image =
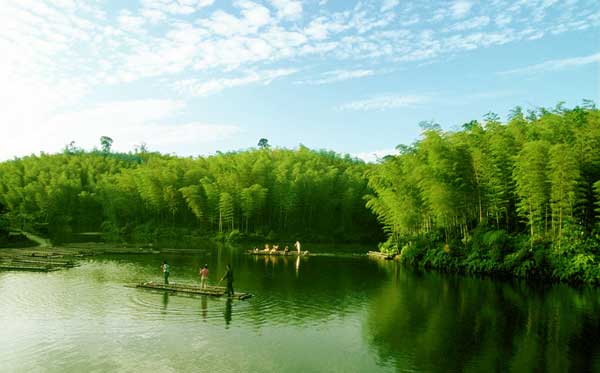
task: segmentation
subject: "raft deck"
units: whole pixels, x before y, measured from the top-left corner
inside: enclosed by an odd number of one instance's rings
[[[140,288],[160,290],[189,294],[203,295],[207,295],[219,297],[224,296],[226,292],[226,288],[217,286],[208,286],[205,288],[201,288],[200,286],[188,284],[178,284],[174,283],[170,284],[165,284],[150,282],[146,282],[135,285],[135,287]],[[231,298],[242,300],[250,298],[253,294],[235,292]]]
[[[303,251],[299,253],[296,251],[289,251],[287,252],[279,250],[278,251],[266,252],[263,250],[253,251],[255,250],[249,250],[248,249],[247,254],[254,255],[269,255],[290,256],[308,256],[310,252],[306,251]]]
[[[49,257],[29,256],[17,256],[15,257],[0,257],[0,270],[44,272],[53,272],[61,269],[72,268],[78,264],[76,262],[68,260],[54,260]]]
[[[23,264],[0,264],[0,270],[9,271],[16,271],[39,272],[50,272],[57,271],[63,268],[58,267],[48,266],[39,266]]]

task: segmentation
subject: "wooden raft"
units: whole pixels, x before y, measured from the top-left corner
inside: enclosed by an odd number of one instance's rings
[[[226,291],[226,287],[212,286],[208,286],[205,288],[200,288],[200,286],[188,284],[178,284],[172,283],[167,285],[165,284],[150,282],[146,282],[135,285],[135,287],[148,289],[163,290],[181,293],[201,295],[207,295],[220,297],[225,295]],[[235,292],[231,298],[242,300],[250,298],[253,295],[249,293],[241,293]]]
[[[272,252],[266,252],[263,250],[253,251],[255,250],[249,250],[248,249],[247,254],[254,255],[269,255],[290,256],[308,256],[310,252],[306,251],[302,251],[300,254],[296,251],[290,251],[286,252],[280,250]]]
[[[40,272],[51,272],[63,269],[59,267],[45,266],[39,266],[23,264],[0,264],[0,270],[11,271],[17,271]]]
[[[0,258],[0,270],[24,271],[43,272],[51,272],[67,268],[71,268],[77,265],[75,262],[63,260],[59,261],[47,257],[31,256],[20,256],[16,257]]]

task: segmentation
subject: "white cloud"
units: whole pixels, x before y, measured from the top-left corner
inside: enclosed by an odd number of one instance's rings
[[[412,107],[423,104],[429,101],[429,98],[425,96],[403,95],[384,95],[362,100],[352,101],[338,106],[338,110],[367,111],[381,111],[404,107]]]
[[[576,12],[576,2],[546,2],[539,7],[551,6],[560,17],[547,12],[542,14],[544,23],[529,24],[526,15],[538,8],[535,2],[512,3],[502,0],[479,4],[465,0],[452,1],[447,9],[436,9],[420,3],[407,3],[397,12],[379,12],[384,8],[394,5],[397,1],[358,2],[359,6],[338,11],[323,9],[313,13],[303,13],[302,3],[297,0],[269,0],[266,6],[250,0],[237,0],[231,8],[217,7],[223,4],[209,0],[142,0],[139,8],[130,7],[110,19],[101,8],[103,3],[66,2],[47,6],[44,0],[5,0],[0,2],[2,18],[0,25],[0,50],[6,50],[3,63],[6,75],[40,78],[48,85],[59,84],[58,80],[69,80],[93,89],[99,85],[116,85],[146,78],[165,79],[175,74],[185,74],[209,70],[219,79],[233,70],[266,69],[276,60],[287,68],[297,68],[302,62],[297,57],[321,59],[328,62],[374,59],[383,62],[406,62],[435,59],[446,54],[520,40],[534,40],[548,34],[585,29],[600,22],[591,10]],[[425,38],[422,33],[404,28],[417,22],[430,23],[437,13],[444,17],[466,18],[444,33],[441,25],[424,31],[430,33]],[[492,32],[470,31],[488,24],[492,15],[499,29]],[[302,24],[286,22],[303,16]],[[160,26],[155,23],[169,20]]]
[[[243,76],[232,78],[221,78],[204,81],[196,79],[188,79],[179,81],[174,84],[177,90],[183,93],[189,94],[193,96],[204,96],[217,93],[226,89],[250,84],[259,83],[266,85],[270,84],[273,80],[296,73],[299,70],[293,69],[273,69],[275,70],[253,71],[247,73]]]
[[[235,3],[241,9],[241,13],[246,22],[248,28],[253,29],[257,29],[270,23],[271,19],[270,13],[269,9],[263,6],[248,0],[242,0]]]
[[[277,14],[279,18],[288,19],[294,20],[300,17],[302,14],[303,9],[302,2],[298,0],[270,0],[271,4],[277,9]]]
[[[351,27],[347,22],[347,20],[341,17],[337,17],[333,19],[326,17],[321,16],[316,18],[312,20],[309,24],[304,30],[304,34],[310,38],[318,40],[322,40],[327,39],[330,35],[334,35],[341,32],[345,31]]]
[[[595,63],[600,63],[600,52],[592,55],[586,56],[551,60],[541,63],[523,67],[500,72],[501,75],[520,74],[529,74],[568,69]]]
[[[496,25],[501,27],[511,23],[512,19],[512,17],[506,14],[501,14],[497,16],[494,21]]]
[[[335,70],[322,73],[319,79],[299,81],[295,83],[301,84],[319,85],[332,83],[371,76],[375,74],[375,71],[367,69],[358,69],[356,70]]]
[[[381,7],[381,11],[384,12],[388,11],[396,7],[400,2],[399,0],[383,0]]]
[[[428,2],[399,2],[395,0],[340,2],[313,1],[310,7],[299,0],[232,1],[194,0],[142,0],[127,5],[127,10],[113,9],[103,1],[0,0],[0,97],[2,104],[1,125],[34,131],[60,113],[94,99],[96,90],[114,89],[126,95],[132,91],[126,83],[139,82],[137,88],[150,86],[155,90],[176,88],[193,95],[204,95],[248,84],[264,84],[297,71],[307,64],[319,69],[329,66],[384,66],[377,69],[335,70],[316,77],[310,84],[323,84],[374,75],[383,71],[386,64],[398,63],[407,66],[417,61],[427,63],[464,51],[504,44],[521,40],[535,40],[549,35],[587,29],[587,34],[600,26],[598,3],[591,0],[488,1],[450,0],[444,10]],[[562,69],[597,62],[597,55],[552,61],[509,71],[504,74]],[[406,100],[378,97],[348,104],[347,110],[379,110],[406,105]],[[193,78],[199,76],[211,76],[205,82]],[[420,27],[408,27],[418,22]]]
[[[468,2],[470,1],[459,0],[453,3],[450,8],[452,16],[455,18],[462,18],[464,17],[468,14],[472,7],[472,3]]]
[[[119,15],[118,20],[119,24],[124,30],[132,32],[138,32],[143,31],[142,27],[145,22],[144,18],[135,16],[133,16],[131,12],[127,10],[122,10]]]
[[[241,13],[242,17],[237,17],[229,13],[219,10],[214,12],[209,19],[203,19],[199,21],[200,25],[206,28],[211,34],[223,37],[232,37],[242,35],[256,34],[260,28],[268,24],[270,20],[270,13],[268,9],[255,3],[247,2],[239,2],[237,3],[241,8]]]
[[[488,25],[490,21],[490,18],[486,16],[478,16],[455,24],[446,29],[446,31],[462,31],[469,30],[482,27]]]
[[[142,6],[145,10],[149,10],[157,12],[174,14],[179,15],[185,15],[194,13],[202,8],[207,7],[213,4],[215,0],[142,0]]]

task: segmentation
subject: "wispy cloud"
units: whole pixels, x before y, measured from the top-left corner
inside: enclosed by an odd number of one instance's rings
[[[451,31],[462,31],[480,28],[489,24],[491,19],[487,16],[477,16],[479,17],[474,17],[464,21],[455,24],[449,27],[445,30],[446,32]]]
[[[142,0],[142,8],[146,10],[152,10],[166,13],[184,15],[191,14],[202,8],[207,7],[213,4],[215,0]]]
[[[467,15],[471,9],[472,5],[469,1],[459,0],[453,3],[450,8],[451,9],[451,13],[454,18],[461,18]]]
[[[348,80],[366,77],[371,76],[375,74],[375,70],[365,69],[359,69],[355,70],[336,70],[325,72],[321,74],[321,78],[310,80],[298,81],[294,83],[300,84],[318,85],[334,83]]]
[[[297,0],[269,0],[272,4],[277,10],[277,14],[279,18],[289,19],[293,20],[299,18],[302,14],[303,9],[301,1]]]
[[[392,9],[396,7],[400,2],[400,0],[384,0],[381,6],[381,11],[384,12]]]
[[[597,8],[578,6],[582,0],[563,2],[512,2],[505,0],[477,3],[467,0],[454,0],[447,9],[439,9],[424,2],[405,3],[394,0],[385,0],[377,4],[363,1],[345,2],[341,9],[321,8],[317,11],[298,0],[266,0],[262,1],[238,0],[226,7],[213,0],[141,0],[140,5],[120,9],[117,4],[112,10],[102,2],[90,2],[30,0],[5,0],[0,2],[0,50],[9,51],[0,62],[0,73],[7,76],[38,77],[52,86],[66,77],[90,88],[108,84],[115,85],[153,77],[161,78],[210,70],[216,79],[222,79],[233,70],[270,69],[274,61],[284,68],[298,68],[307,57],[322,61],[359,61],[377,59],[382,62],[404,62],[433,60],[447,54],[521,40],[541,38],[548,34],[577,30],[600,25]],[[537,19],[529,23],[527,14],[535,11]],[[410,26],[429,24],[431,28],[417,30]],[[488,25],[495,28],[485,32],[477,30]]]
[[[429,97],[425,96],[407,95],[384,95],[362,100],[352,101],[338,106],[338,110],[367,111],[381,111],[391,109],[406,107],[412,107],[423,104],[429,101]]]
[[[296,73],[298,69],[273,69],[275,70],[251,71],[242,76],[231,78],[223,78],[208,80],[188,79],[179,81],[173,84],[180,92],[190,94],[194,96],[204,96],[217,93],[226,89],[251,84],[259,83],[266,85],[279,78],[287,76]]]
[[[346,1],[254,0],[219,1],[211,0],[140,0],[136,2],[102,1],[0,0],[0,50],[4,52],[0,61],[0,101],[3,105],[0,120],[18,128],[36,129],[58,113],[86,102],[96,90],[128,88],[131,83],[149,84],[164,90],[174,89],[195,96],[201,96],[249,84],[264,85],[300,70],[308,64],[322,70],[331,70],[333,66],[364,66],[360,69],[336,70],[314,78],[310,84],[326,84],[380,74],[386,66],[407,65],[434,61],[469,50],[546,37],[550,35],[600,27],[600,5],[594,0],[544,1],[521,1],[499,0],[480,2],[469,0],[449,0],[445,8],[426,1]],[[410,100],[378,97],[346,104],[343,110],[383,110],[410,104]],[[504,72],[510,74],[567,68],[598,61],[595,55],[546,63]],[[205,81],[197,78],[210,75]]]
[[[600,53],[596,53],[596,54],[585,56],[551,60],[541,63],[523,67],[499,72],[500,75],[525,74],[530,74],[561,70],[577,67],[600,62]]]

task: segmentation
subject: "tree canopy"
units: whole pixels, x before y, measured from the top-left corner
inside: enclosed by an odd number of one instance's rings
[[[314,151],[301,146],[298,150],[269,149],[224,153],[209,157],[187,158],[144,152],[130,154],[82,151],[51,155],[31,156],[0,163],[0,204],[7,206],[6,216],[13,226],[46,234],[57,241],[68,240],[73,233],[89,231],[102,231],[108,240],[135,242],[151,242],[161,235],[178,236],[178,230],[201,235],[227,234],[235,230],[248,236],[326,241],[375,241],[382,238],[377,220],[365,207],[361,198],[368,189],[364,174],[368,167],[364,162],[327,151]]]
[[[568,109],[559,104],[554,110],[541,109],[525,117],[519,106],[512,111],[508,123],[500,123],[499,115],[487,113],[483,122],[470,121],[457,131],[445,131],[429,122],[422,124],[422,138],[409,147],[401,145],[399,155],[387,157],[381,164],[369,170],[369,186],[374,192],[366,197],[367,205],[378,217],[389,237],[383,249],[401,252],[404,259],[439,268],[458,267],[476,272],[507,271],[521,275],[542,274],[552,277],[586,281],[600,281],[600,265],[596,264],[600,250],[600,202],[600,112],[591,106]]]

